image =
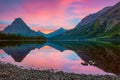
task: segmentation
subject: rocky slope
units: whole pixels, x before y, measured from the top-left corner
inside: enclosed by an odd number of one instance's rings
[[[97,17],[100,17],[102,15],[112,7],[106,7],[96,13],[92,14],[89,15],[82,19],[81,22],[75,27],[79,27],[78,28],[88,24],[92,22],[93,22],[99,18]]]
[[[107,34],[112,35],[120,35],[120,2],[118,3],[109,10],[103,15],[97,19],[97,20],[94,24],[94,28],[97,28],[93,30],[97,30],[94,32],[99,32],[97,31],[101,28],[102,31],[100,32],[103,32],[106,36]],[[100,33],[99,33],[99,34],[103,35]]]
[[[103,11],[99,11],[99,12],[95,14],[87,17],[85,18],[78,24],[76,28],[70,30],[61,35],[61,38],[66,37],[70,37],[74,36],[79,37],[77,36],[82,37],[94,37],[92,36],[96,37],[95,36],[108,38],[116,36],[118,36],[116,37],[120,36],[120,2],[116,4],[108,9],[107,8],[104,12],[104,8]],[[103,14],[98,17],[97,15],[97,17],[95,16],[93,15],[99,14],[101,12],[103,12]],[[94,16],[95,17],[92,19],[93,20],[87,21],[93,17]],[[83,27],[80,26],[83,25],[85,26],[81,26]],[[88,17],[92,17],[90,18]],[[85,25],[83,24],[87,24]]]

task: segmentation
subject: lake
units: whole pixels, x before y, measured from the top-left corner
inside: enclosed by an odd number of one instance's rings
[[[29,69],[31,68],[38,69],[42,70],[53,69],[56,71],[62,71],[71,73],[84,74],[89,74],[98,75],[96,74],[105,75],[105,74],[112,75],[120,75],[120,47],[119,43],[115,42],[104,42],[98,41],[100,42],[80,41],[82,42],[78,41],[47,41],[49,42],[38,44],[40,43],[25,43],[19,44],[15,43],[14,45],[7,43],[11,43],[9,42],[4,42],[4,45],[0,45],[0,60],[1,62],[10,63],[18,66],[22,68],[26,68]]]

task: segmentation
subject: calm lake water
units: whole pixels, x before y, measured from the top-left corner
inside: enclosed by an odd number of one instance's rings
[[[20,66],[20,67],[23,66],[23,68],[31,68],[38,69],[42,70],[53,69],[57,71],[61,71],[77,73],[84,74],[95,74],[93,75],[99,74],[106,75],[104,74],[115,75],[120,75],[120,46],[118,43],[104,42],[66,42],[59,41],[55,42],[47,42],[43,44],[31,44],[29,43],[9,45],[9,44],[0,45],[0,61],[4,62],[9,63]]]

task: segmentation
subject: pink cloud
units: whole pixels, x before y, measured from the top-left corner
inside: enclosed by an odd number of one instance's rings
[[[55,29],[62,27],[69,29],[74,27],[78,24],[76,22],[72,24],[69,21],[74,19],[77,18],[81,19],[86,16],[92,13],[96,12],[101,9],[107,6],[110,6],[118,2],[120,0],[103,0],[99,1],[95,0],[50,0],[52,1],[46,0],[22,0],[20,1],[9,4],[11,3],[5,2],[3,4],[1,1],[2,5],[0,5],[1,9],[0,7],[1,14],[0,19],[1,20],[13,21],[15,19],[13,18],[19,17],[23,18],[26,23],[29,24],[39,24],[43,26],[53,26],[57,27]],[[5,7],[5,5],[9,5],[9,7]]]

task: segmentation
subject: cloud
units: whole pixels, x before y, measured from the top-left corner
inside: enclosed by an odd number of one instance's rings
[[[7,24],[0,24],[0,31],[2,31],[6,26],[7,28]]]
[[[77,22],[72,22],[72,25],[69,21],[73,20],[74,21],[79,18],[80,20],[85,17],[85,16],[98,11],[99,10],[105,7],[110,5],[110,6],[114,4],[120,0],[103,0],[99,1],[95,0],[16,0],[0,0],[0,20],[7,21],[12,21],[15,19],[13,18],[19,17],[23,18],[24,21],[28,24],[38,24],[42,26],[50,26],[56,29],[63,27],[69,29],[74,27],[78,24],[78,20]],[[56,27],[53,27],[54,26]]]

